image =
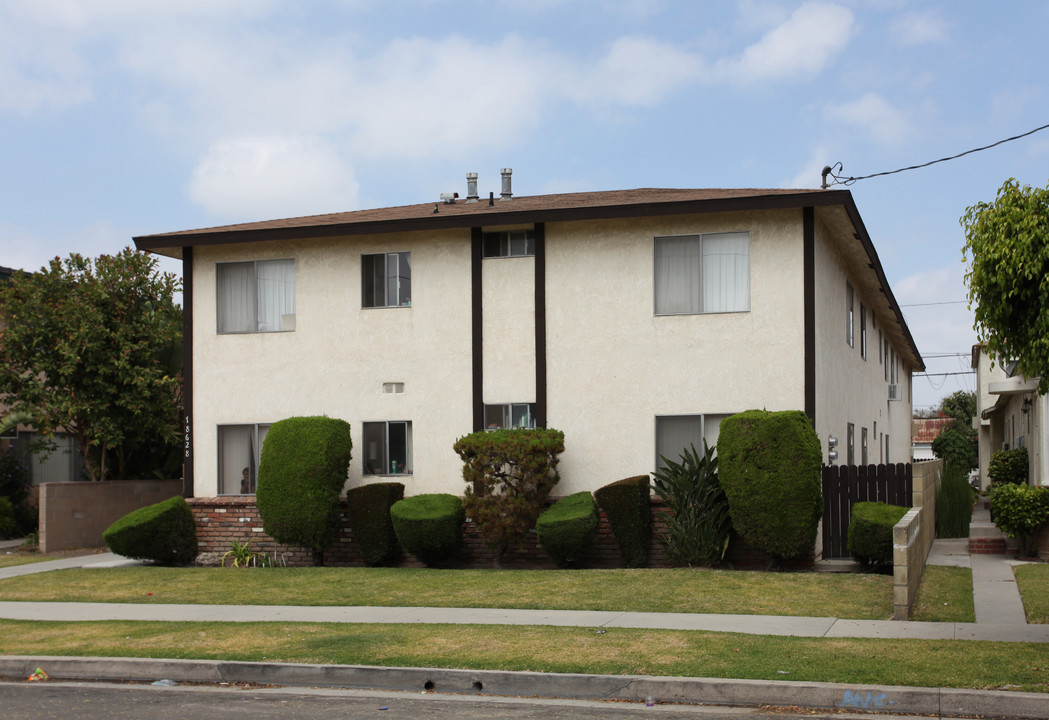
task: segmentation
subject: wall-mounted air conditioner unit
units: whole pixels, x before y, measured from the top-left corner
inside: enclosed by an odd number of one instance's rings
[[[899,384],[888,384],[888,401],[897,401],[902,400],[902,386]]]

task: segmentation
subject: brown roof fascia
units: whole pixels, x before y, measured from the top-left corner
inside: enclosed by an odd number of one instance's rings
[[[922,371],[926,369],[924,361],[910,332],[899,305],[888,282],[873,243],[850,193],[843,204],[856,231],[856,239],[860,241],[870,261],[870,265],[876,274],[880,285],[884,292],[906,341],[912,351],[916,370]]]
[[[479,203],[465,212],[459,209],[464,203],[449,206],[437,203],[438,212],[397,218],[340,222],[323,222],[317,217],[258,223],[135,237],[136,247],[143,251],[189,246],[419,231],[544,222],[573,221],[790,208],[807,206],[841,204],[850,191],[825,191],[819,190],[682,200],[653,201],[636,203],[604,203],[563,207],[535,207],[513,208],[511,203],[525,204],[523,200],[498,201],[494,207]],[[431,204],[406,207],[405,212],[428,212]]]

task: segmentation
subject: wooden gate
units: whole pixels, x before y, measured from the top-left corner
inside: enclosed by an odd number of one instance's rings
[[[858,502],[873,501],[908,507],[912,507],[912,464],[885,464],[860,466],[824,466],[822,476],[824,509],[823,518],[823,559],[848,558],[847,532],[851,517],[851,506]]]

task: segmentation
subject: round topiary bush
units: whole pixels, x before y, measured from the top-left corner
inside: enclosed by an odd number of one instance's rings
[[[766,553],[777,561],[808,556],[813,552],[822,509],[821,469],[822,465],[821,445],[810,420],[802,411],[769,412],[762,410],[752,410],[729,417],[722,421],[717,446],[720,482],[727,497],[733,528],[750,545]]]
[[[847,537],[847,546],[851,556],[863,565],[874,567],[893,565],[893,528],[903,517],[908,512],[909,508],[877,502],[861,502],[852,505],[851,516]]]
[[[198,550],[195,522],[190,507],[180,495],[158,503],[138,509],[117,520],[104,531],[103,539],[112,552],[130,558],[148,560],[164,565],[182,565],[190,563],[196,558]]]
[[[988,466],[988,475],[994,483],[1026,484],[1029,476],[1029,461],[1028,450],[1024,447],[1007,450],[1000,450],[993,453]]]
[[[340,520],[339,496],[347,480],[352,447],[349,422],[326,417],[315,416],[289,418],[272,424],[262,447],[256,495],[256,502],[265,532],[280,543],[312,549],[315,565],[323,565],[323,551],[337,536]]]
[[[357,541],[360,554],[366,565],[373,566],[390,565],[396,563],[400,556],[400,551],[390,514],[391,506],[404,497],[404,484],[396,482],[380,482],[367,484],[353,489],[347,492],[348,513],[353,534]]]
[[[536,524],[538,545],[562,566],[577,564],[593,546],[596,536],[599,518],[595,501],[590,492],[584,491],[560,499],[540,515]]]
[[[462,544],[462,527],[465,515],[461,499],[449,494],[424,494],[403,499],[393,504],[390,513],[397,539],[402,549],[428,566],[437,565],[457,554]]]
[[[639,568],[647,566],[648,554],[651,537],[651,509],[650,480],[648,474],[623,479],[604,486],[594,492],[595,499],[604,513],[618,545],[624,566],[630,568]]]

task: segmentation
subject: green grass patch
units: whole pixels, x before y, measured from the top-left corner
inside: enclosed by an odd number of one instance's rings
[[[16,566],[33,563],[56,559],[52,557],[30,554],[17,553],[5,554],[0,554],[0,568],[7,567]]]
[[[972,572],[970,568],[926,565],[910,618],[915,621],[942,622],[975,622],[972,582]]]
[[[207,659],[326,664],[460,668],[566,673],[619,674],[829,682],[863,685],[878,684],[1049,692],[1049,669],[1043,645],[1033,643],[776,637],[704,632],[608,628],[601,634],[595,628],[287,623],[213,623],[0,621],[0,654]]]
[[[1049,623],[1049,565],[1043,564],[1025,564],[1015,566],[1014,572],[1023,601],[1028,622],[1032,623],[1045,624]]]
[[[892,613],[892,577],[873,574],[777,573],[692,569],[540,570],[450,570],[387,568],[285,568],[273,569],[173,568],[147,566],[103,569],[73,569],[13,578],[0,582],[0,599],[10,601],[101,602],[334,606],[409,606],[597,610],[648,612],[713,613],[831,617],[857,619],[888,619]]]

